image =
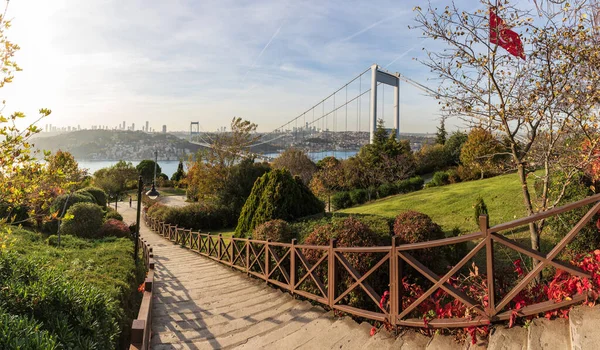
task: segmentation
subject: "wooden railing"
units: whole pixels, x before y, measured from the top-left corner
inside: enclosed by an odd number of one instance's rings
[[[574,266],[555,259],[600,209],[600,195],[595,195],[582,200],[538,214],[490,227],[488,217],[484,215],[479,217],[479,231],[461,236],[411,244],[398,244],[397,237],[393,238],[390,246],[362,247],[337,247],[334,239],[326,246],[300,245],[295,239],[287,243],[238,238],[228,238],[192,231],[151,218],[144,214],[144,220],[151,229],[169,240],[186,247],[202,255],[256,277],[290,292],[315,301],[331,308],[357,316],[401,326],[447,328],[485,325],[495,321],[508,320],[514,311],[507,308],[509,304],[545,267],[552,266],[578,276],[590,278],[589,274]],[[592,204],[592,207],[549,253],[543,254],[502,235],[502,231],[510,230]],[[496,301],[494,243],[504,246],[527,256],[538,262],[519,282],[498,301]],[[487,303],[478,302],[450,283],[450,279],[482,250],[486,253]],[[461,302],[471,311],[467,317],[441,318],[430,320],[426,326],[422,318],[411,318],[411,313],[430,296],[440,288],[453,298]],[[463,258],[441,277],[415,258],[410,252],[459,244],[473,240],[476,244]],[[405,263],[434,285],[402,310],[403,297],[401,285]],[[518,316],[528,316],[570,305],[584,300],[587,295],[577,295],[571,299],[558,302],[550,300],[529,305],[518,310]],[[389,304],[382,306],[380,294],[366,281],[387,263],[389,281],[384,286],[389,289]],[[343,303],[344,298],[350,293],[359,290],[363,292],[373,304],[371,309],[357,308]],[[369,254],[378,257],[368,271],[362,273],[347,259],[350,254]],[[351,282],[340,287],[338,277],[343,272]],[[309,289],[301,287],[308,281],[315,287]],[[313,260],[307,259],[308,252],[312,252]]]
[[[150,348],[150,341],[152,318],[152,292],[154,277],[154,265],[153,248],[141,237],[139,237],[139,245],[142,249],[142,258],[146,268],[147,274],[144,283],[144,288],[142,300],[137,318],[132,323],[131,333],[130,350],[146,350]]]

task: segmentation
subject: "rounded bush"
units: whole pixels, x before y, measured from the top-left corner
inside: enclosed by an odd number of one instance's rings
[[[400,244],[409,244],[434,240],[445,238],[445,235],[440,226],[434,222],[430,217],[425,214],[409,210],[398,215],[395,220],[393,230],[394,235],[399,237]],[[420,249],[413,252],[415,258],[427,266],[437,271],[439,267],[444,266],[445,251],[441,252],[438,248],[432,248],[430,249]]]
[[[434,172],[433,178],[431,182],[434,186],[443,186],[449,184],[449,174],[444,171],[439,171],[435,173]]]
[[[120,213],[113,209],[108,209],[105,215],[105,220],[114,219],[118,220],[123,221],[123,217]]]
[[[423,188],[424,182],[424,181],[420,176],[416,176],[409,179],[403,180],[396,182],[396,189],[397,193],[407,193],[417,191]]]
[[[70,208],[67,212],[68,216],[72,216],[73,218],[65,219],[61,227],[61,232],[67,235],[72,235],[84,238],[97,238],[99,230],[103,224],[104,213],[101,207],[94,203],[77,203]]]
[[[88,193],[84,194],[76,192],[70,195],[68,194],[64,194],[57,197],[52,204],[50,208],[50,212],[53,213],[57,212],[60,218],[65,207],[66,202],[66,208],[65,213],[72,205],[79,203],[94,203],[94,198],[90,195]]]
[[[99,188],[95,187],[87,187],[79,191],[89,193],[94,199],[95,203],[101,206],[102,207],[106,207],[108,195],[105,191]]]
[[[338,192],[334,194],[331,198],[331,204],[334,210],[337,210],[347,208],[351,206],[352,205],[352,201],[349,192],[343,191],[342,192]]]
[[[391,195],[396,194],[397,189],[395,188],[397,187],[390,183],[386,183],[379,186],[379,187],[377,191],[378,193],[378,197],[381,198],[387,197]]]
[[[444,234],[440,226],[434,222],[433,222],[431,218],[425,214],[410,210],[398,215],[395,219],[393,230],[395,236],[399,237],[400,241],[407,244],[434,240],[444,238]]]
[[[109,236],[121,238],[122,237],[131,237],[131,232],[129,226],[122,221],[115,219],[108,219],[102,226],[99,230],[97,236],[100,238],[109,237]]]
[[[318,226],[309,235],[303,244],[325,246],[330,244],[330,239],[336,238],[338,247],[368,247],[378,245],[379,239],[377,235],[372,231],[370,227],[353,217],[349,217],[344,220]],[[351,266],[361,274],[367,273],[376,263],[379,256],[375,253],[343,253],[344,257],[347,259]],[[345,297],[344,303],[350,306],[369,309],[372,305],[372,301],[364,294],[354,290]],[[384,269],[379,269],[374,274],[370,284],[379,294],[388,288],[387,284],[388,278],[378,278],[380,273],[385,273]],[[315,264],[322,256],[323,250],[303,249],[303,254],[310,263]],[[344,274],[338,281],[335,287],[339,290],[345,290],[356,281],[349,276]],[[326,281],[327,269],[321,264],[316,272],[321,280]]]
[[[351,200],[353,205],[357,205],[362,204],[366,202],[368,197],[367,191],[363,189],[355,189],[349,192]]]
[[[277,242],[282,242],[286,243],[290,242],[293,237],[293,234],[291,228],[287,222],[283,220],[279,219],[274,219],[266,222],[260,225],[255,228],[252,234],[252,239],[259,240],[271,240]]]

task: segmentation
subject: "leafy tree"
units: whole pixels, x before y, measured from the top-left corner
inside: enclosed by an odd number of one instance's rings
[[[94,173],[94,179],[95,185],[106,191],[110,198],[115,199],[115,209],[116,207],[116,203],[119,199],[128,190],[136,187],[136,181],[138,177],[138,170],[130,163],[121,160],[111,167],[100,169]]]
[[[318,171],[313,176],[309,186],[312,191],[318,196],[323,197],[327,199],[327,206],[328,210],[331,210],[331,195],[336,191],[343,187],[343,170],[340,161],[334,157],[330,156],[322,159],[317,163]]]
[[[446,46],[435,52],[428,52],[428,58],[422,62],[440,77],[441,85],[434,94],[449,115],[463,117],[477,125],[484,125],[505,136],[511,167],[517,171],[524,204],[528,215],[549,210],[560,202],[561,196],[550,199],[549,185],[552,174],[558,171],[567,175],[562,186],[567,186],[578,172],[596,159],[600,141],[598,130],[600,91],[600,53],[593,16],[583,15],[596,12],[591,1],[577,0],[555,4],[548,2],[546,8],[538,8],[538,18],[534,21],[527,10],[522,10],[506,1],[495,12],[506,21],[506,25],[518,31],[526,49],[526,61],[522,61],[490,41],[489,17],[486,9],[459,9],[454,3],[439,9],[429,6],[424,9],[416,7],[416,24],[426,37],[442,41]],[[544,185],[539,197],[533,198],[528,185],[527,169],[534,163],[541,165]],[[543,221],[529,225],[532,249],[538,250]],[[585,141],[589,144],[587,148],[577,147]]]
[[[172,181],[176,181],[178,182],[182,180],[186,175],[184,171],[184,169],[183,162],[180,160],[177,171],[172,175],[171,179]]]
[[[258,225],[273,219],[281,219],[287,221],[294,220],[303,217],[324,212],[324,205],[309,189],[298,177],[294,178],[288,170],[284,169],[275,169],[265,174],[255,182],[251,193],[243,207],[240,215],[236,229],[236,237],[243,237],[251,234]]]
[[[225,180],[223,185],[217,193],[216,198],[217,202],[222,205],[231,208],[235,216],[239,216],[240,212],[251,192],[254,184],[258,178],[262,176],[270,170],[268,163],[256,163],[251,159],[244,159],[238,164],[232,167],[229,177]]]
[[[32,150],[31,137],[41,131],[34,123],[21,130],[17,125],[17,121],[25,118],[25,114],[21,112],[15,112],[8,116],[2,113],[6,102],[2,100],[2,107],[0,111],[0,206],[4,207],[7,218],[13,216],[15,210],[25,208],[29,210],[28,216],[41,219],[46,212],[49,203],[52,199],[52,194],[47,192],[39,178],[44,171],[44,165],[36,159],[36,152]],[[0,39],[3,43],[0,48],[0,65],[2,69],[0,73],[0,89],[13,81],[15,72],[22,70],[12,58],[20,47],[8,39],[6,33],[12,22],[6,19],[6,10],[0,16]],[[39,109],[40,119],[47,116],[52,112],[48,109]],[[0,218],[1,223],[6,218]]]
[[[309,184],[312,177],[317,170],[317,167],[313,161],[308,157],[304,151],[293,148],[288,148],[275,159],[272,164],[275,169],[285,168],[289,170],[292,175],[300,177],[304,184]]]
[[[440,120],[440,125],[437,129],[436,138],[436,143],[441,145],[445,145],[447,136],[447,132],[445,128],[445,119],[443,116]]]
[[[466,141],[468,136],[466,133],[459,131],[454,131],[450,136],[444,145],[444,150],[448,159],[448,165],[460,165],[460,155],[463,145]]]
[[[441,170],[447,166],[449,162],[449,157],[448,157],[444,146],[439,144],[434,144],[432,145],[425,145],[415,154],[416,162],[416,173],[421,175]]]
[[[500,142],[488,131],[479,127],[477,127],[472,129],[468,136],[467,140],[462,147],[460,159],[464,166],[480,173],[480,178],[483,179],[485,174],[492,172],[497,168],[503,148]]]
[[[154,181],[154,174],[156,173],[157,177],[162,171],[160,165],[153,160],[142,160],[136,167],[138,172],[142,177],[144,183],[150,183]]]

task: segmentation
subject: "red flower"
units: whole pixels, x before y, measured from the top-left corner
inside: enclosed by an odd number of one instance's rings
[[[522,260],[520,259],[518,259],[513,262],[513,263],[515,271],[518,275],[520,278],[524,273],[522,266]]]
[[[138,290],[137,288],[138,292],[143,293],[145,290],[145,283],[141,283],[138,288]]]
[[[370,336],[374,336],[376,333],[377,332],[377,328],[374,326],[373,326],[370,331]]]

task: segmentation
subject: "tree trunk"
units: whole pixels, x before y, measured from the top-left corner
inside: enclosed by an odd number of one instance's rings
[[[117,210],[118,196],[117,196],[115,200],[115,210]]]

